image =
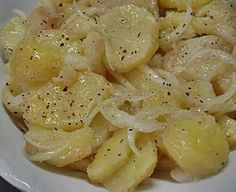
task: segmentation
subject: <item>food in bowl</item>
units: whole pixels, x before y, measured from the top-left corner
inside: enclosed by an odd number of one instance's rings
[[[26,142],[25,149],[29,160],[85,172],[92,183],[101,184],[111,192],[132,191],[145,179],[162,171],[169,172],[173,180],[180,182],[193,181],[219,172],[227,163],[230,150],[236,141],[235,103],[236,81],[235,69],[236,59],[235,37],[236,33],[236,7],[234,1],[213,1],[209,0],[195,1],[162,1],[147,0],[143,1],[83,0],[77,1],[41,0],[38,6],[29,15],[16,9],[17,16],[11,19],[1,30],[0,42],[9,78],[3,91],[3,103],[9,112],[25,122],[24,134]]]

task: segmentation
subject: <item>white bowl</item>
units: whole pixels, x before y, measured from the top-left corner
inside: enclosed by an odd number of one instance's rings
[[[36,165],[27,160],[23,153],[24,145],[24,141],[22,133],[17,128],[2,106],[0,108],[0,176],[19,189],[28,192],[73,192],[77,191],[96,192],[105,192],[106,190],[101,187],[95,186],[89,183],[85,175],[78,172],[74,172],[66,170],[60,170],[49,167],[43,167],[39,165]],[[147,179],[137,191],[160,192],[228,192],[236,192],[236,152],[232,152],[230,155],[230,162],[224,170],[218,174],[209,178],[194,183],[178,184],[166,181],[154,179]],[[26,11],[33,7],[34,2],[27,0],[0,0],[0,26],[14,15],[11,11],[12,9],[17,8]],[[0,89],[2,90],[7,78],[4,72],[4,66],[0,59]]]

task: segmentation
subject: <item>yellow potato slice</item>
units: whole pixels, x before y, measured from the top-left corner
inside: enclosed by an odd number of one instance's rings
[[[10,59],[8,58],[12,55],[13,51],[17,45],[23,38],[25,34],[25,27],[23,23],[23,19],[19,17],[14,17],[7,23],[5,25],[1,30],[0,35],[0,44],[4,54],[5,59],[8,60]]]
[[[218,122],[219,125],[221,129],[225,135],[227,140],[232,148],[233,147],[236,145],[236,121],[233,119],[227,116],[225,116],[221,118]]]
[[[97,28],[97,22],[93,19],[84,14],[81,10],[77,10],[66,20],[63,23],[61,27],[61,29],[72,37],[73,39],[82,41],[87,35],[89,33],[93,31]]]
[[[78,79],[76,83],[69,87],[61,87],[49,84],[40,88],[36,90],[30,91],[26,94],[26,100],[24,104],[24,113],[23,117],[27,122],[37,126],[50,129],[57,128],[68,130],[73,130],[82,127],[86,121],[89,115],[95,106],[91,104],[92,100],[97,96],[98,97],[107,98],[109,95],[109,84],[104,77],[94,73],[90,72],[86,72],[79,74]]]
[[[22,117],[22,108],[21,104],[24,100],[24,94],[22,93],[22,89],[21,89],[18,87],[12,82],[8,83],[6,83],[6,85],[3,90],[2,95],[2,101],[7,109],[15,116]]]
[[[93,132],[91,129],[87,128],[80,129],[73,132],[66,132],[59,130],[54,130],[36,129],[34,128],[27,132],[25,135],[26,140],[32,145],[30,150],[28,149],[34,157],[38,155],[39,160],[33,159],[36,161],[40,161],[40,155],[37,154],[40,153],[42,157],[44,153],[51,153],[52,155],[45,159],[46,162],[57,167],[63,167],[67,165],[82,159],[88,156],[92,152]],[[31,150],[33,146],[34,150]]]
[[[124,165],[128,158],[131,151],[127,139],[127,130],[121,130],[109,139],[104,142],[97,152],[97,153],[94,160],[88,167],[87,171],[89,179],[93,182],[97,183],[101,183],[109,179],[115,172],[117,170],[123,165]]]
[[[99,113],[93,120],[91,124],[90,125],[91,129],[92,128],[94,132],[93,151],[94,150],[96,151],[111,135],[110,129],[112,129],[113,125],[108,121]]]
[[[84,56],[89,60],[90,64],[90,66],[89,66],[92,71],[99,74],[105,75],[106,71],[106,68],[104,64],[103,63],[103,59],[105,55],[105,48],[103,36],[100,33],[96,32],[90,32],[84,40],[83,39],[82,45]]]
[[[79,42],[73,40],[68,34],[61,30],[43,30],[37,37],[37,41],[40,43],[47,45],[52,46],[55,48],[60,48],[60,50],[63,55],[69,53],[74,53],[81,54],[81,47]]]
[[[218,50],[229,51],[232,49],[230,45],[220,38],[216,36],[211,35],[207,36],[198,37],[190,39],[177,43],[176,48],[177,51],[170,51],[164,56],[163,63],[163,68],[177,75],[179,75],[185,71],[184,77],[194,79],[211,80],[217,73],[221,73],[230,66],[226,63],[224,64],[221,59],[218,58],[217,55],[211,54],[209,53],[210,56],[205,56],[200,52],[204,49],[208,49],[218,51]],[[204,57],[196,57],[196,55],[201,53]],[[196,65],[196,62],[200,60],[198,59],[202,59],[200,64]],[[195,57],[194,61],[192,59]]]
[[[150,140],[142,138],[137,142],[137,146],[139,150],[140,156],[138,156],[133,153],[131,155],[125,165],[119,169],[116,173],[103,183],[106,188],[110,191],[115,192],[124,192],[133,191],[135,187],[139,184],[145,179],[151,176],[156,166],[157,160],[158,160],[157,153],[157,149],[155,145],[155,143]]]
[[[206,34],[211,35],[215,35],[223,39],[230,44],[233,45],[235,44],[236,26],[235,21],[236,12],[233,8],[229,2],[217,1],[213,1],[213,2],[202,7],[198,9],[194,15],[193,15],[189,26],[180,37],[180,39],[186,39],[194,37],[198,35],[204,35]],[[172,11],[167,11],[165,17],[160,17],[160,28],[159,43],[161,48],[166,51],[171,49],[171,43],[166,40],[167,35],[173,31],[180,26],[185,16],[185,13]],[[217,10],[221,10],[220,12]]]
[[[201,117],[196,112],[195,118],[191,119],[185,119],[181,120],[175,119],[169,123],[168,127],[165,131],[163,135],[163,143],[170,157],[185,171],[191,174],[195,178],[199,178],[210,175],[216,173],[227,163],[229,152],[229,148],[228,144],[224,135],[215,121],[211,118],[205,116]]]
[[[125,77],[129,80],[131,84],[141,92],[154,94],[152,96],[148,98],[143,101],[142,107],[148,107],[167,106],[180,106],[182,101],[181,100],[180,90],[176,89],[175,86],[168,83],[164,84],[158,84],[150,79],[148,75],[146,75],[143,71],[139,69],[135,69],[127,73],[125,73]]]
[[[50,45],[42,43],[37,41],[35,37],[30,37],[23,40],[17,47],[14,54],[11,58],[10,63],[10,74],[13,79],[17,79],[17,81],[23,87],[27,86],[27,87],[36,85],[43,84],[51,80],[51,78],[58,75],[63,65],[62,59],[60,55],[60,50]]]
[[[108,10],[119,6],[128,5],[136,5],[136,6],[145,8],[152,13],[156,13],[158,9],[157,5],[157,1],[153,0],[138,0],[140,1],[132,0],[98,0],[100,1],[94,0],[90,0],[92,6],[99,8],[103,11],[102,13],[107,11]]]
[[[183,95],[182,95],[185,106],[187,108],[195,107],[201,105],[205,100],[210,99],[215,97],[216,95],[214,91],[213,86],[209,81],[201,80],[197,80],[195,81],[190,81],[183,83],[182,89],[183,91]]]
[[[88,157],[88,158],[83,159],[70,164],[66,166],[66,168],[74,170],[78,170],[83,172],[85,173],[87,172],[87,168],[90,163],[92,162],[91,158]]]
[[[120,73],[127,72],[141,65],[148,63],[158,47],[158,35],[159,27],[158,23],[153,15],[145,9],[132,5],[128,5],[115,8],[99,18],[99,22],[102,26],[102,32],[105,38],[106,56],[109,68],[116,71]]]
[[[234,45],[236,44],[236,24],[235,19],[236,15],[236,11],[233,4],[227,1],[211,1],[213,2],[203,7],[196,12],[196,16],[199,18],[200,17],[204,17],[206,16],[210,22],[207,23],[207,24],[203,22],[198,28],[203,33],[205,33],[204,30],[205,27],[202,26],[206,26],[210,25],[212,29],[211,34],[213,34],[217,35],[231,44]]]
[[[184,0],[160,0],[160,4],[164,7],[169,8],[177,8],[179,10],[184,10],[186,7],[186,1]],[[214,0],[189,0],[190,3],[193,8],[198,8],[209,3],[213,1]]]

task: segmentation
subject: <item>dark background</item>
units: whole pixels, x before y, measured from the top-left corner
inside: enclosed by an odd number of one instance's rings
[[[3,192],[20,192],[20,191],[13,187],[0,177],[0,191]]]

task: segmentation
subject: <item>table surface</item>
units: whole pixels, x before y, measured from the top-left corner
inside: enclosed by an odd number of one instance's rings
[[[0,177],[0,191],[3,192],[21,192],[15,188],[8,183],[3,179]]]

